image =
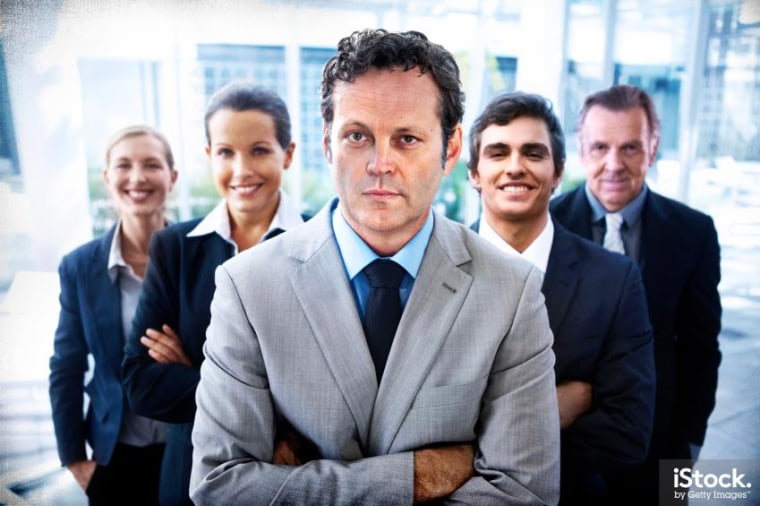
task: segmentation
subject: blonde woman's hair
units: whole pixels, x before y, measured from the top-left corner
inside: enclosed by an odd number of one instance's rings
[[[163,146],[165,158],[168,165],[171,170],[175,170],[174,161],[174,157],[169,143],[164,135],[152,127],[144,125],[134,125],[123,128],[112,135],[106,146],[105,159],[106,167],[109,165],[111,152],[114,146],[123,140],[129,138],[141,136],[145,135],[153,137],[160,141]]]

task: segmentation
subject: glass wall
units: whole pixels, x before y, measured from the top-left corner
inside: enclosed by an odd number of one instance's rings
[[[554,101],[566,131],[569,154],[564,189],[584,179],[575,154],[574,123],[585,95],[615,83],[631,83],[646,89],[653,97],[664,123],[658,165],[650,172],[652,186],[686,202],[699,202],[692,187],[715,183],[717,170],[726,170],[736,182],[749,178],[760,155],[760,63],[760,27],[750,3],[740,0],[566,0],[452,2],[431,0],[408,4],[379,0],[360,5],[353,2],[263,2],[208,6],[201,2],[185,9],[145,4],[133,8],[114,1],[92,11],[74,0],[61,2],[58,9],[33,9],[5,3],[0,65],[0,184],[8,202],[26,202],[27,216],[5,227],[20,245],[26,240],[45,246],[4,266],[1,287],[7,288],[16,269],[52,270],[63,252],[106,228],[112,220],[101,183],[102,148],[110,133],[127,124],[145,122],[165,131],[173,145],[181,174],[172,202],[172,218],[183,219],[203,215],[217,200],[204,152],[203,111],[210,94],[231,79],[248,79],[277,91],[289,102],[298,146],[295,166],[286,174],[285,185],[307,212],[314,212],[334,193],[323,154],[319,96],[320,73],[337,40],[355,28],[382,25],[390,29],[419,29],[451,49],[460,64],[467,102],[464,130],[493,95],[518,88],[542,93]],[[454,219],[468,221],[477,215],[478,201],[466,181],[466,149],[459,167],[444,184],[436,205]],[[27,202],[50,201],[77,226],[65,232],[49,230],[46,213]],[[150,30],[151,37],[125,43],[116,33],[133,32],[138,26]],[[558,57],[558,73],[544,63]],[[53,191],[64,187],[69,198]]]
[[[743,8],[743,2],[719,2],[711,6],[709,14],[703,86],[704,94],[701,101],[699,138],[697,154],[700,158],[732,157],[738,161],[756,161],[760,160],[760,58],[760,7],[755,6],[755,20],[751,17],[749,8]]]
[[[15,137],[13,127],[13,122],[12,109],[8,93],[8,87],[3,54],[3,47],[1,39],[0,41],[0,177],[7,178],[20,172],[17,159]]]
[[[760,157],[758,123],[760,115],[760,62],[758,44],[760,37],[757,15],[750,2],[739,0],[682,1],[678,0],[569,0],[568,5],[568,46],[564,95],[563,117],[570,152],[577,148],[573,135],[578,112],[586,95],[613,84],[631,84],[645,89],[653,98],[662,122],[662,135],[657,163],[650,172],[648,182],[662,192],[696,205],[703,200],[705,175],[698,172],[728,166],[740,161],[758,161]],[[571,156],[564,188],[578,184],[584,178],[576,156]]]

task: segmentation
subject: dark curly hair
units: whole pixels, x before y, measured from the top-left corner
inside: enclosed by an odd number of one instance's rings
[[[330,126],[334,118],[333,92],[337,81],[353,82],[355,78],[373,68],[382,70],[399,68],[405,71],[417,68],[423,73],[430,73],[440,92],[440,106],[439,113],[443,133],[444,149],[457,124],[461,122],[464,112],[464,94],[461,89],[459,68],[450,52],[441,46],[430,42],[424,34],[416,31],[392,32],[382,29],[366,29],[362,31],[356,31],[339,42],[337,48],[337,55],[331,58],[324,67],[321,88],[321,111],[324,122]]]

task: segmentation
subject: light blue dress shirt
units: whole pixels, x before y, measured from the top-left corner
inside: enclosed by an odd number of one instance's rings
[[[369,281],[363,271],[368,264],[381,257],[372,250],[349,225],[341,213],[336,211],[337,203],[337,198],[331,209],[332,226],[346,273],[351,284],[362,322],[370,289]],[[417,234],[399,251],[391,257],[386,257],[402,266],[406,271],[399,290],[403,310],[410,294],[433,230],[434,218],[431,209],[423,226]]]

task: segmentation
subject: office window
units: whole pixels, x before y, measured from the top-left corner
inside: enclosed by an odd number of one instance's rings
[[[746,18],[751,9],[747,7],[743,9],[741,0],[713,5],[710,12],[703,93],[699,125],[699,141],[697,145],[697,156],[711,159],[716,157],[729,156],[738,161],[760,160],[760,128],[757,121],[760,116],[760,41],[760,22]]]
[[[517,70],[517,58],[500,56],[493,57],[494,68],[490,74],[491,84],[495,93],[494,96],[498,94],[515,91]]]
[[[14,131],[13,126],[10,101],[7,83],[3,53],[2,41],[0,39],[0,177],[15,175],[19,175],[19,171]]]
[[[647,92],[652,99],[662,124],[659,152],[660,156],[668,152],[670,158],[677,158],[679,134],[679,104],[681,85],[680,75],[682,75],[684,70],[682,66],[634,65],[615,64],[615,71],[614,84],[627,84],[639,87]]]
[[[322,121],[320,107],[320,86],[324,64],[335,54],[335,50],[330,48],[311,48],[305,47],[300,49],[300,88],[301,138],[298,148],[302,158],[302,179],[304,206],[307,211],[312,213],[318,210],[334,193],[332,182],[322,148]]]
[[[206,101],[218,89],[228,82],[235,80],[247,80],[274,91],[284,98],[286,94],[286,83],[285,50],[283,46],[263,46],[228,44],[200,44],[197,48],[197,60],[202,71],[203,81],[203,91]]]

